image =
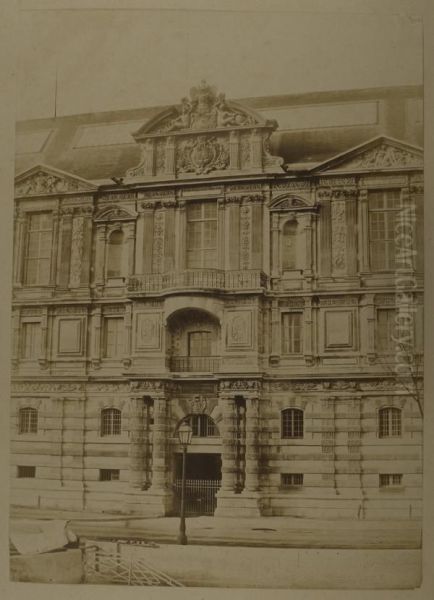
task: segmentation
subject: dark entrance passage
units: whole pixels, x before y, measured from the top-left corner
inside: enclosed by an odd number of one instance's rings
[[[212,454],[203,453],[199,454],[187,454],[186,459],[185,505],[186,516],[213,515],[216,507],[216,495],[221,483],[221,459],[220,454]],[[177,515],[180,511],[182,466],[182,454],[175,454],[174,507]]]

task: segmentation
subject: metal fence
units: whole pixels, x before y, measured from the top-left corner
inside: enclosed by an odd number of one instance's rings
[[[104,544],[88,541],[83,548],[84,583],[100,583],[142,586],[184,587],[181,583],[152,566],[131,551],[125,544],[119,543]]]
[[[209,515],[213,516],[217,503],[216,494],[219,489],[221,484],[221,480],[186,479],[185,484],[185,512],[186,516]],[[180,512],[182,479],[176,479],[174,483],[174,508],[178,516]]]

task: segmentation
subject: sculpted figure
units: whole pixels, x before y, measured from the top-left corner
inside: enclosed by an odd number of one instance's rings
[[[181,112],[179,116],[173,121],[167,131],[172,131],[184,129],[188,129],[190,126],[192,106],[188,99],[185,96],[181,101]]]

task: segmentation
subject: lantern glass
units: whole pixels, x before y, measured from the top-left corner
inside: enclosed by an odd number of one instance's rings
[[[183,422],[178,429],[178,437],[181,445],[185,447],[186,446],[187,446],[191,443],[192,435],[192,429],[188,423],[187,422]]]

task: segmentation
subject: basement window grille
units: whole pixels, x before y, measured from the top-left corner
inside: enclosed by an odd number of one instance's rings
[[[18,478],[35,478],[36,474],[36,467],[34,466],[18,466],[17,470],[17,474]]]
[[[385,487],[394,487],[401,486],[402,484],[402,474],[380,474],[379,477],[379,481],[380,487],[384,488]]]
[[[281,487],[285,489],[290,488],[297,487],[301,487],[303,484],[303,480],[304,478],[303,474],[295,473],[281,473]]]
[[[120,477],[120,470],[118,469],[100,469],[99,473],[99,477],[100,481],[118,481]]]

